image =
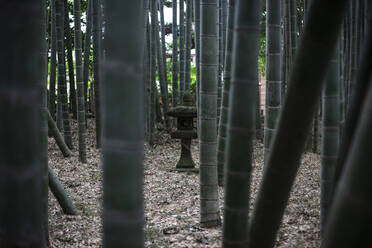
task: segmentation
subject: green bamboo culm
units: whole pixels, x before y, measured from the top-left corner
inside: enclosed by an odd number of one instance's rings
[[[73,148],[70,122],[69,111],[67,100],[67,96],[66,77],[65,78],[66,73],[64,51],[64,9],[64,5],[63,0],[56,0],[56,30],[57,34],[58,56],[58,87],[60,91],[60,99],[59,97],[61,108],[62,108],[63,126],[64,139],[69,149]]]
[[[218,64],[217,55],[217,29],[216,25],[217,17],[217,0],[201,0],[201,26],[200,35],[201,39],[200,56],[201,76],[200,95],[200,135],[199,139],[200,159],[200,222],[202,226],[215,226],[220,224],[220,218],[218,200],[217,160],[216,147],[217,149],[217,68]]]
[[[101,136],[102,128],[101,123],[100,100],[100,74],[101,52],[101,39],[102,35],[101,24],[101,5],[100,0],[93,0],[92,6],[93,10],[92,9],[93,25],[93,58],[94,90],[95,112],[96,134],[96,147],[99,148],[101,147]]]
[[[321,172],[320,191],[321,195],[320,202],[320,225],[321,237],[323,237],[324,229],[328,214],[328,210],[331,204],[331,195],[333,191],[335,170],[340,140],[340,102],[339,93],[340,89],[339,76],[339,48],[337,45],[330,64],[328,73],[322,94],[322,138],[321,161]]]
[[[217,52],[218,60],[218,70],[217,85],[218,89],[217,98],[217,124],[218,126],[220,121],[220,117],[222,98],[222,82],[223,62],[223,57],[222,36],[222,0],[217,0],[217,23],[216,21],[217,29],[217,38],[218,54]]]
[[[228,20],[227,36],[225,57],[224,76],[224,84],[222,96],[221,116],[220,118],[218,135],[217,152],[218,181],[219,186],[224,186],[224,174],[225,160],[227,124],[228,112],[229,97],[231,74],[232,50],[233,43],[234,13],[234,8],[235,0],[230,0],[228,10],[229,11]]]
[[[87,163],[86,152],[86,128],[85,111],[84,88],[83,75],[82,52],[82,48],[81,25],[81,7],[80,0],[74,0],[74,36],[75,52],[76,70],[77,92],[77,113],[78,127],[79,149],[79,161],[83,163]]]
[[[172,107],[176,107],[178,103],[178,93],[179,95],[178,88],[178,74],[179,70],[178,63],[178,47],[177,42],[178,38],[177,15],[177,0],[173,0],[172,3],[172,14],[173,12],[172,19],[172,70]]]
[[[281,73],[282,68],[281,63],[281,5],[280,1],[274,0],[266,0],[266,73],[266,102],[264,132],[264,159],[265,165],[269,155],[271,143],[276,130],[277,122],[280,114],[281,98],[281,82],[282,78]]]
[[[42,170],[42,201],[43,229],[45,234],[46,242],[49,245],[49,238],[48,215],[48,116],[47,83],[48,72],[47,51],[47,43],[46,39],[47,27],[46,0],[41,0],[41,13],[40,17],[41,29],[41,33],[40,37],[41,43],[40,57],[41,67],[39,85],[41,99],[40,112],[40,142],[41,146],[40,155]]]
[[[370,193],[372,189],[370,178],[371,173],[370,158],[371,137],[372,113],[372,89],[371,85],[372,65],[370,57],[372,53],[372,5],[369,0],[366,4],[367,12],[366,33],[364,47],[361,54],[360,69],[357,75],[357,79],[351,100],[345,125],[344,133],[344,137],[340,146],[339,158],[338,163],[342,159],[343,164],[337,183],[325,228],[321,248],[343,247],[363,247],[369,240],[371,218],[368,213],[371,205],[371,200]],[[346,156],[340,154],[345,151],[347,152]]]
[[[69,92],[69,109],[72,114],[74,119],[77,119],[76,97],[75,82],[74,68],[73,53],[72,39],[70,23],[69,12],[70,9],[68,4],[68,0],[63,0],[64,8],[64,25],[65,33],[64,31],[65,39],[65,45],[67,49],[67,55],[66,53],[67,59],[68,72]],[[66,81],[67,83],[67,78]]]
[[[149,52],[150,58],[150,80],[149,84],[150,92],[149,115],[150,113],[149,137],[149,143],[150,145],[154,145],[155,132],[156,112],[157,93],[156,82],[156,56],[155,31],[153,25],[151,24],[152,25],[148,25],[151,31],[149,32],[150,42],[150,54]],[[150,0],[150,5],[152,5],[152,0]]]
[[[143,3],[143,23],[142,21],[145,41],[145,44],[143,48],[143,73],[142,77],[144,89],[144,97],[145,101],[144,108],[145,132],[144,134],[146,138],[146,141],[149,141],[149,132],[150,126],[149,128],[150,120],[148,112],[149,114],[149,97],[148,99],[149,94],[150,72],[150,58],[149,53],[150,49],[149,44],[148,23],[149,11],[149,0],[144,0]]]
[[[151,5],[151,23],[153,23],[152,27],[153,27],[155,34],[156,55],[157,61],[157,65],[159,81],[161,96],[164,120],[165,126],[168,130],[170,126],[170,121],[169,116],[165,114],[167,113],[169,108],[168,103],[168,81],[166,77],[165,76],[165,71],[164,64],[163,60],[166,59],[163,57],[162,48],[160,43],[159,26],[158,13],[157,8],[158,10],[158,3],[157,5],[158,0],[152,0]]]
[[[366,95],[370,86],[370,78],[372,74],[372,60],[371,62],[372,50],[372,4],[368,3],[366,4],[367,12],[369,15],[366,24],[366,34],[365,39],[364,46],[361,52],[360,65],[360,69],[358,74],[356,78],[355,87],[352,93],[347,112],[344,127],[342,134],[342,138],[339,151],[336,167],[334,180],[334,184],[337,185],[341,177],[350,148],[351,150],[351,145],[355,132],[357,124],[360,118],[361,111],[364,100],[365,102]]]
[[[298,29],[297,24],[297,0],[289,0],[289,5],[290,21],[290,25],[291,43],[291,55],[292,61],[293,63],[296,55],[298,34],[297,36]]]
[[[168,81],[167,74],[168,76],[167,69],[167,62],[166,51],[166,47],[165,34],[166,36],[165,30],[164,11],[164,0],[159,0],[159,4],[160,20],[161,41],[162,60],[163,66],[163,70],[164,78],[166,85],[168,85]],[[168,92],[168,87],[167,90]]]
[[[223,55],[222,60],[224,64],[226,60],[225,55],[226,57],[227,36],[228,14],[228,1],[226,0],[222,0],[222,39]]]
[[[331,0],[313,0],[300,45],[296,62],[293,69],[288,86],[287,95],[280,117],[270,153],[256,200],[249,228],[249,244],[251,248],[260,248],[273,247],[275,239],[290,193],[300,162],[301,155],[304,150],[306,139],[321,91],[327,68],[339,35],[340,27],[348,1],[342,0],[336,2]]]
[[[88,111],[88,90],[89,72],[90,56],[91,46],[92,26],[92,1],[94,0],[88,0],[87,4],[86,17],[86,29],[84,41],[84,58],[83,71],[84,91],[85,108],[86,114]]]
[[[179,101],[181,105],[183,100],[182,100],[184,92],[184,88],[185,68],[185,34],[184,7],[184,1],[186,0],[179,0],[179,51],[180,55],[179,68],[180,72],[179,81]]]
[[[261,0],[256,0],[252,1],[238,0],[235,5],[235,16],[232,55],[231,83],[230,88],[227,132],[226,149],[225,198],[223,232],[223,247],[243,247],[247,246],[248,238],[248,226],[249,206],[253,148],[253,141],[255,137],[257,93],[258,81],[258,62],[260,31],[261,9]]]
[[[197,112],[199,112],[199,98],[200,78],[200,0],[194,0],[194,15],[195,35],[195,56],[196,76],[196,93],[195,91],[196,97],[196,102]],[[197,121],[199,124],[199,117]]]
[[[40,107],[42,102],[40,85],[41,74],[45,69],[40,59],[40,53],[42,46],[41,18],[43,9],[40,1],[31,0],[27,1],[13,1],[4,5],[0,10],[0,20],[4,23],[3,34],[0,44],[3,49],[0,59],[0,97],[1,101],[0,108],[1,117],[0,126],[0,193],[1,197],[0,206],[0,247],[46,247],[44,231],[42,227],[43,217],[42,194],[43,180],[43,166],[41,158],[40,126],[41,128]]]
[[[54,138],[56,142],[57,145],[61,151],[64,157],[69,157],[73,154],[72,153],[64,141],[62,134],[59,131],[51,115],[48,110],[47,116],[48,114],[48,129]]]
[[[192,2],[194,0],[186,0],[186,29],[185,42],[186,40],[185,49],[185,66],[184,84],[184,89],[185,93],[190,91],[191,73],[191,47],[192,27],[192,7],[193,9]]]
[[[57,63],[56,58],[57,60],[57,47],[56,26],[56,16],[55,1],[57,0],[50,0],[50,6],[51,18],[50,22],[51,28],[50,34],[51,33],[50,37],[51,57],[50,66],[49,87],[49,111],[51,114],[53,118],[55,118],[56,108],[56,74],[57,70],[56,69]]]
[[[106,58],[103,64],[103,81],[101,85],[102,99],[103,127],[102,143],[104,176],[103,181],[103,247],[144,247],[144,235],[143,231],[144,221],[143,198],[143,162],[144,116],[143,112],[144,106],[144,89],[142,77],[144,35],[143,28],[143,1],[132,1],[114,0],[112,1],[104,1],[105,13],[105,44]]]
[[[65,190],[52,169],[52,168],[48,167],[48,175],[49,187],[61,208],[64,214],[69,215],[76,215],[79,213],[78,212],[71,199],[67,194]]]

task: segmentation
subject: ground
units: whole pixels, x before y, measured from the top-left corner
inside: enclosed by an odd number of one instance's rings
[[[199,181],[198,174],[190,174],[171,171],[178,160],[180,152],[180,146],[179,141],[170,139],[169,135],[165,133],[158,133],[156,143],[153,147],[145,145],[145,157],[144,166],[145,182],[144,186],[145,200],[145,247],[221,247],[221,227],[209,229],[201,228],[199,224]],[[50,192],[50,221],[49,219],[51,247],[102,247],[101,240],[102,178],[102,170],[99,151],[95,147],[95,139],[93,129],[93,120],[89,120],[87,147],[88,164],[82,164],[78,162],[76,123],[73,123],[73,134],[75,147],[72,157],[68,158],[63,157],[53,139],[49,138],[49,163],[79,211],[79,216],[65,216],[54,198]],[[280,230],[277,240],[276,247],[319,247],[319,214],[320,194],[319,155],[307,153],[303,157],[302,162]],[[261,179],[263,155],[263,145],[259,142],[255,142],[254,167],[252,178],[252,195],[251,208]],[[194,160],[198,167],[198,154],[197,143],[195,140],[192,144],[192,151]],[[223,188],[219,189],[221,213],[223,213]]]

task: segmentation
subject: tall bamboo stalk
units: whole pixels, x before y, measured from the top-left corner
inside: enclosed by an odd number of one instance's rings
[[[144,221],[143,198],[143,141],[144,126],[143,113],[144,105],[142,77],[144,35],[143,28],[143,1],[127,1],[117,0],[115,1],[104,1],[105,7],[105,44],[106,58],[103,65],[103,81],[101,85],[102,94],[103,134],[102,142],[104,175],[103,226],[103,247],[144,247],[144,235],[143,231]]]
[[[334,195],[331,209],[329,211],[330,214],[327,220],[323,243],[321,247],[327,248],[334,247],[363,247],[369,239],[371,217],[368,213],[371,205],[370,193],[372,189],[370,178],[371,170],[369,157],[370,157],[371,138],[372,112],[372,88],[370,85],[372,67],[370,57],[372,53],[372,6],[369,1],[366,6],[368,13],[367,29],[365,45],[362,53],[361,66],[360,70],[357,76],[357,82],[354,90],[355,94],[351,99],[351,103],[345,125],[344,139],[342,141],[340,149],[340,155],[345,151],[343,145],[346,140],[348,148],[346,156],[340,156],[343,157],[344,167],[340,174]],[[363,93],[360,91],[364,85]],[[364,95],[362,99],[356,98]]]
[[[280,112],[281,102],[281,26],[281,5],[280,1],[274,0],[266,0],[266,72],[266,102],[264,136],[264,158],[265,164],[270,153],[272,140],[275,133]]]
[[[42,219],[43,230],[45,234],[45,240],[48,245],[49,243],[49,238],[48,215],[48,117],[47,113],[48,109],[47,96],[47,86],[48,62],[46,34],[47,30],[46,24],[47,26],[46,0],[41,0],[41,13],[40,18],[41,30],[40,41],[41,43],[40,56],[39,56],[41,64],[40,76],[39,85],[41,101],[40,108],[40,146],[41,144],[40,156],[42,172],[42,188],[41,186],[42,194]]]
[[[217,156],[218,178],[218,182],[219,186],[223,186],[224,184],[225,154],[226,152],[226,144],[227,122],[228,115],[229,97],[230,87],[231,71],[232,53],[233,39],[234,17],[234,10],[235,0],[230,0],[228,8],[229,15],[228,16],[228,23],[226,47],[225,57],[224,76],[224,85],[222,97],[221,116],[219,124],[218,138],[217,149]]]
[[[222,61],[223,57],[222,35],[222,0],[217,0],[217,23],[216,21],[217,29],[217,41],[218,51],[217,55],[218,59],[218,64],[217,89],[218,93],[217,94],[217,124],[218,126],[220,121],[220,117],[222,98],[222,82],[223,62],[225,61]]]
[[[69,86],[69,93],[68,97],[69,101],[69,108],[73,115],[74,120],[75,119],[77,118],[76,97],[75,82],[74,67],[73,54],[71,29],[70,27],[69,10],[68,1],[64,0],[64,27],[65,33],[64,31],[65,39],[65,45],[67,49],[67,55],[66,53],[67,58]],[[66,78],[66,82],[67,84],[67,80]]]
[[[196,70],[196,103],[197,111],[199,114],[199,100],[200,76],[200,0],[194,0],[194,15],[195,35],[195,62]],[[199,124],[199,117],[197,121]]]
[[[0,59],[0,97],[1,101],[0,108],[1,115],[0,128],[0,193],[1,197],[0,206],[0,247],[46,247],[44,233],[42,227],[42,174],[40,131],[41,122],[40,117],[41,94],[39,82],[43,70],[40,58],[40,52],[42,48],[41,39],[41,18],[43,9],[40,1],[31,0],[26,3],[22,1],[16,1],[5,4],[0,10],[0,21],[7,24],[3,27],[0,44],[3,49]]]
[[[324,232],[324,228],[328,215],[328,211],[331,201],[331,195],[333,191],[334,183],[334,177],[340,138],[340,104],[339,93],[340,89],[339,70],[339,47],[336,46],[330,65],[325,85],[322,94],[322,138],[321,161],[321,197],[320,202],[321,206],[320,211],[321,216],[320,221],[321,236]]]
[[[163,71],[165,82],[168,88],[167,67],[166,46],[165,35],[166,35],[165,32],[164,11],[164,0],[159,0],[159,4],[160,20],[161,41],[162,60],[163,66]]]
[[[49,111],[54,119],[56,112],[56,74],[57,70],[56,69],[57,63],[56,58],[57,60],[57,47],[56,26],[56,16],[55,1],[57,0],[51,0],[50,2],[51,16],[51,48],[51,58],[50,67],[49,88],[49,96],[50,94],[49,103]]]
[[[185,31],[184,10],[184,1],[186,0],[179,0],[179,43],[180,61],[179,68],[180,72],[179,83],[179,92],[180,90],[179,101],[181,105],[182,103],[182,99],[184,94],[184,90],[185,66]]]
[[[186,0],[186,28],[185,43],[186,41],[185,48],[185,70],[184,87],[185,92],[189,92],[190,91],[191,73],[191,46],[192,26],[192,1],[194,0]]]
[[[217,68],[218,64],[217,55],[217,28],[216,24],[217,18],[217,0],[201,0],[201,36],[200,59],[201,72],[200,99],[200,134],[199,138],[200,160],[200,222],[202,226],[215,226],[220,224],[220,219],[218,203],[217,157],[216,155],[217,135]]]
[[[86,25],[86,29],[84,43],[84,59],[83,72],[84,90],[85,110],[87,113],[88,111],[88,92],[89,72],[90,58],[91,46],[92,26],[92,1],[94,0],[88,0],[86,14],[86,20],[87,18]]]
[[[63,0],[56,0],[56,30],[57,34],[58,56],[58,85],[60,96],[59,100],[62,111],[63,123],[63,130],[65,142],[69,148],[69,150],[73,148],[69,113],[67,96],[66,77],[65,79],[66,71],[65,67],[64,44],[64,4]]]
[[[304,149],[306,139],[319,97],[332,53],[337,41],[342,20],[348,1],[342,0],[335,2],[331,0],[313,0],[309,13],[308,19],[295,63],[291,75],[286,98],[280,117],[276,134],[273,141],[273,145],[255,203],[253,215],[249,227],[249,245],[253,248],[273,247],[277,231],[279,227],[300,162],[301,155]]]
[[[152,145],[154,144],[155,125],[156,119],[155,117],[156,113],[157,92],[156,83],[156,52],[155,33],[153,27],[153,23],[150,24],[152,25],[148,25],[150,30],[149,34],[150,46],[150,60],[150,86],[149,84],[150,92],[150,105],[149,103],[150,109],[149,107],[150,115],[149,144]],[[150,10],[153,3],[152,0],[150,0]],[[152,16],[152,12],[151,10],[151,14]]]
[[[161,96],[164,120],[165,126],[168,130],[170,126],[169,117],[166,113],[168,112],[168,87],[167,80],[164,76],[164,67],[161,44],[160,43],[159,26],[157,6],[157,0],[151,0],[151,21],[155,39],[156,52],[157,64],[157,69],[158,73]]]
[[[101,148],[101,133],[102,131],[100,105],[100,75],[101,51],[101,39],[102,35],[101,24],[101,5],[100,0],[91,0],[93,1],[92,5],[93,11],[92,15],[93,19],[93,58],[94,80],[94,91],[95,111],[96,133],[96,144],[97,148]]]
[[[297,32],[298,32],[297,23],[297,0],[291,0],[289,1],[290,15],[290,25],[291,31],[290,29],[291,37],[291,56],[294,62],[295,57],[297,48],[297,41],[298,37]]]
[[[370,80],[372,73],[372,64],[371,60],[372,52],[372,6],[368,3],[366,7],[369,8],[369,12],[370,16],[367,23],[366,22],[367,30],[364,46],[361,53],[360,68],[359,72],[356,79],[355,88],[352,93],[346,116],[344,128],[342,134],[342,140],[341,140],[338,158],[336,166],[335,179],[335,185],[338,184],[344,169],[348,154],[350,153],[351,145],[355,135],[357,124],[360,118],[362,106],[369,88],[370,88]]]
[[[178,46],[177,42],[178,38],[177,15],[177,0],[173,0],[172,3],[172,55],[172,107],[176,107],[178,103],[178,96],[179,92],[178,87],[178,74],[179,70],[178,61]]]
[[[253,144],[253,139],[255,138],[257,93],[258,83],[258,62],[260,34],[261,6],[261,0],[256,0],[252,1],[238,0],[235,6],[235,15],[232,62],[232,74],[230,90],[226,152],[226,176],[225,197],[223,239],[223,247],[245,247],[248,243],[248,225],[251,175],[252,166]]]
[[[83,75],[82,52],[82,48],[81,25],[81,11],[80,0],[74,0],[74,30],[75,28],[74,34],[75,52],[76,70],[77,92],[77,113],[78,127],[79,149],[79,158],[80,162],[85,163],[87,162],[86,155],[86,128],[85,111],[84,88]]]

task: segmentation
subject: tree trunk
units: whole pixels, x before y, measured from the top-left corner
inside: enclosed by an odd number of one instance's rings
[[[55,197],[57,201],[61,207],[64,214],[69,215],[76,215],[78,214],[76,209],[71,200],[68,196],[66,192],[61,184],[50,167],[48,167],[49,186],[51,191]]]
[[[143,198],[143,128],[144,124],[143,115],[144,104],[142,78],[142,66],[144,38],[143,27],[143,1],[124,1],[118,0],[116,1],[104,1],[105,5],[106,28],[105,33],[105,45],[106,57],[103,69],[103,83],[101,84],[102,96],[103,126],[103,136],[102,143],[104,172],[103,187],[104,194],[103,205],[103,247],[144,247],[144,235],[143,231],[144,221]]]
[[[228,28],[227,31],[227,43],[225,56],[224,77],[224,85],[222,97],[221,116],[219,124],[218,138],[217,149],[217,155],[218,177],[218,182],[219,186],[223,186],[224,184],[225,154],[226,152],[226,143],[227,125],[228,113],[229,97],[230,87],[231,73],[232,53],[233,39],[234,17],[234,10],[235,0],[230,0],[229,3]]]
[[[0,21],[7,24],[3,26],[3,34],[0,41],[2,52],[0,59],[0,97],[1,101],[0,108],[1,117],[0,126],[0,193],[1,197],[0,206],[0,247],[46,247],[44,231],[42,227],[43,217],[42,194],[43,177],[41,157],[42,145],[40,141],[40,107],[42,102],[40,85],[41,81],[42,64],[40,58],[40,52],[42,48],[41,39],[41,18],[43,9],[40,1],[29,0],[26,4],[24,1],[13,1],[3,5],[0,11]]]
[[[167,115],[168,109],[168,86],[166,78],[164,78],[164,70],[163,65],[162,50],[160,44],[159,25],[157,11],[157,0],[151,0],[151,14],[152,22],[150,22],[155,24],[153,25],[152,26],[153,30],[155,39],[157,63],[159,82],[161,93],[162,105],[163,111],[164,123],[166,128],[169,129],[170,125],[169,118]]]
[[[266,72],[266,103],[265,116],[264,139],[264,158],[265,164],[270,153],[272,140],[276,130],[278,118],[280,113],[281,101],[281,35],[281,5],[280,1],[274,0],[266,0]]]
[[[94,0],[88,0],[87,7],[86,15],[87,17],[85,37],[84,44],[84,59],[83,76],[84,86],[84,90],[85,110],[87,114],[89,109],[88,106],[88,92],[89,72],[90,58],[91,46],[92,26],[92,1]]]
[[[67,48],[67,58],[69,81],[69,95],[70,111],[73,115],[74,120],[75,119],[77,118],[76,97],[75,83],[74,66],[72,52],[73,48],[72,47],[72,40],[69,15],[69,8],[67,0],[64,0],[64,19],[65,39],[66,43],[65,44]]]
[[[176,107],[178,104],[178,97],[179,93],[178,82],[178,74],[179,70],[178,59],[178,47],[177,43],[178,37],[177,16],[177,0],[173,0],[172,3],[172,14],[173,12],[172,21],[172,107]]]
[[[321,161],[321,184],[320,215],[321,213],[320,224],[321,238],[323,238],[325,224],[326,222],[331,201],[331,195],[333,191],[334,183],[335,168],[337,160],[337,156],[339,148],[340,132],[340,104],[339,93],[340,89],[339,78],[339,49],[337,45],[334,50],[325,85],[323,89],[322,96],[322,138]]]
[[[232,247],[246,247],[247,243],[250,190],[253,149],[253,141],[255,137],[256,123],[257,90],[258,86],[258,60],[260,41],[261,0],[252,1],[238,0],[235,6],[235,16],[232,56],[232,75],[230,88],[228,122],[226,149],[226,176],[223,239],[223,245],[225,248]]]
[[[184,87],[184,91],[186,92],[190,92],[191,74],[191,46],[192,26],[192,0],[186,0],[186,31],[185,42],[186,40],[185,49],[186,47],[185,54],[185,67],[184,72],[185,70]]]
[[[256,200],[252,217],[249,228],[249,244],[251,248],[260,247],[258,248],[273,247],[277,231],[279,227],[300,162],[301,155],[304,149],[306,139],[319,97],[332,53],[338,38],[341,23],[348,1],[342,0],[336,2],[331,0],[313,0],[306,25],[294,68],[291,75],[285,103],[279,119],[277,132],[274,138],[271,152],[268,159],[259,191]]]
[[[185,31],[184,10],[184,1],[186,0],[179,0],[179,15],[180,13],[179,20],[179,44],[180,60],[179,69],[180,67],[179,88],[180,90],[179,101],[182,106],[183,97],[184,93],[185,86],[184,88],[185,68]]]
[[[64,19],[63,17],[64,15],[63,0],[56,0],[56,17],[57,23],[56,30],[57,34],[58,56],[58,86],[60,90],[60,98],[61,102],[60,102],[62,110],[63,122],[63,129],[65,142],[70,149],[74,148],[73,147],[72,142],[71,129],[69,117],[69,111],[68,106],[65,72],[64,43],[63,35],[64,31],[63,26]]]
[[[83,163],[87,163],[86,152],[86,128],[85,111],[84,88],[83,76],[82,53],[82,48],[81,25],[81,21],[80,12],[81,14],[80,0],[74,0],[74,17],[75,31],[74,36],[75,50],[76,70],[77,92],[77,113],[78,127],[79,149],[79,161]]]
[[[200,222],[202,226],[215,226],[219,225],[221,221],[219,212],[218,197],[217,162],[216,150],[217,146],[217,74],[218,59],[217,54],[217,28],[216,24],[217,18],[217,0],[201,0],[201,58],[200,62],[201,66],[200,105],[200,135],[199,139],[200,155]]]
[[[46,0],[41,0],[41,13],[40,17],[41,29],[41,33],[40,37],[41,43],[40,55],[41,65],[39,86],[41,99],[40,112],[40,143],[41,147],[40,156],[42,171],[42,210],[43,228],[45,235],[45,241],[49,246],[49,238],[48,215],[48,118],[47,113],[48,109],[47,90],[48,63],[47,56],[47,48],[46,33],[47,29],[46,8]]]
[[[96,133],[96,143],[97,149],[101,147],[101,124],[100,101],[100,77],[101,43],[102,32],[101,27],[101,5],[100,0],[92,0],[93,2],[92,6],[93,10],[92,17],[93,15],[93,57],[94,79],[94,101],[95,111]]]
[[[51,0],[50,9],[51,7],[51,55],[50,70],[49,91],[49,111],[51,114],[53,118],[55,118],[56,112],[56,65],[57,47],[56,26],[56,16],[55,1],[57,0]]]
[[[360,70],[356,79],[355,89],[354,90],[349,105],[346,116],[344,129],[339,151],[338,159],[336,165],[335,180],[334,184],[337,185],[340,179],[343,172],[347,157],[350,152],[352,142],[354,138],[356,127],[361,114],[361,110],[366,97],[367,91],[371,88],[370,84],[370,80],[372,73],[372,63],[371,59],[372,55],[372,8],[371,4],[368,3],[366,7],[369,7],[368,12],[370,16],[366,24],[367,30],[365,41],[363,49],[361,53]]]

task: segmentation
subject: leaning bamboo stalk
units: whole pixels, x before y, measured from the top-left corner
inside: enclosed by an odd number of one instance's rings
[[[64,141],[64,140],[56,125],[48,110],[47,116],[48,114],[48,127],[58,146],[62,153],[64,157],[69,157],[73,154],[72,153]]]
[[[280,117],[277,130],[264,174],[255,204],[252,218],[250,222],[249,245],[253,248],[273,247],[278,230],[300,162],[301,155],[304,149],[306,139],[323,84],[324,79],[332,53],[338,38],[340,27],[348,1],[342,0],[336,2],[331,0],[313,0],[299,50],[297,52],[297,59],[291,75],[286,98]]]
[[[352,93],[351,98],[346,116],[345,121],[344,127],[342,133],[342,139],[340,145],[339,153],[337,161],[334,182],[336,186],[340,179],[349,151],[354,135],[356,126],[360,117],[361,107],[366,97],[367,92],[370,87],[370,83],[369,79],[372,74],[372,62],[370,58],[372,57],[372,17],[369,17],[367,24],[366,22],[367,30],[364,46],[361,53],[360,68],[359,72],[357,76],[354,89]],[[370,15],[372,15],[372,11],[370,11]],[[368,3],[368,8],[370,5]]]
[[[370,214],[371,199],[370,194],[372,187],[370,176],[372,173],[372,168],[370,165],[370,149],[372,145],[372,131],[371,127],[372,123],[372,88],[369,87],[361,112],[359,120],[355,127],[354,136],[352,140],[347,158],[345,162],[345,167],[342,173],[335,193],[334,198],[326,226],[324,237],[321,247],[325,248],[342,247],[363,247],[369,242],[370,226],[371,218]]]
[[[48,175],[49,187],[54,196],[61,207],[64,214],[69,215],[77,215],[78,213],[70,198],[68,196],[66,192],[61,184],[55,175],[52,169],[48,166]]]

